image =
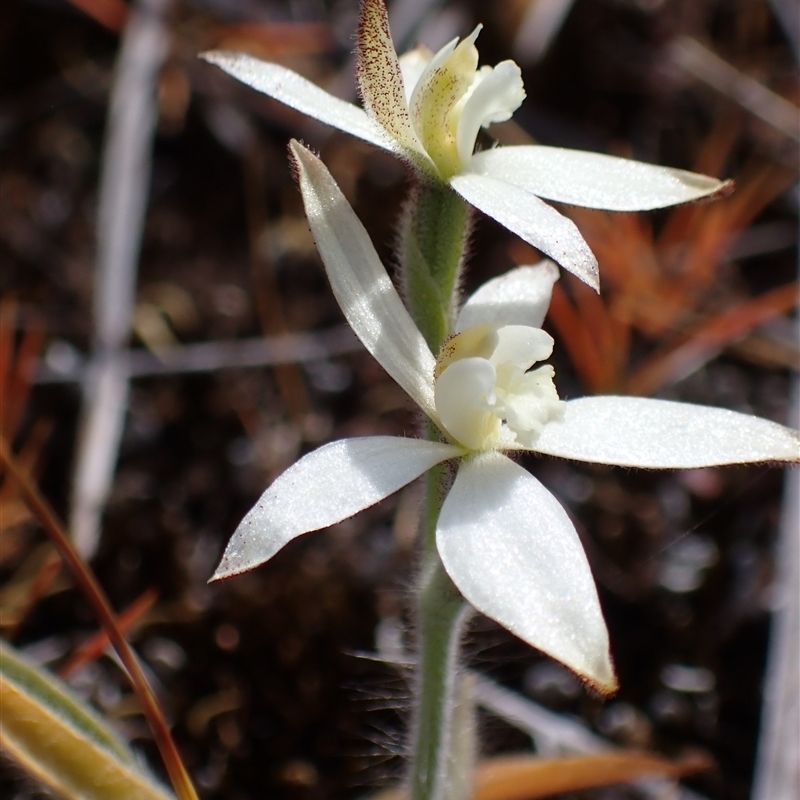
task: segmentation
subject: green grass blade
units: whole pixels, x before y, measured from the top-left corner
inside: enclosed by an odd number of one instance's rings
[[[174,796],[143,771],[130,749],[95,711],[70,691],[61,681],[29,662],[9,645],[0,639],[0,747],[29,774],[63,797],[85,800],[174,800]]]

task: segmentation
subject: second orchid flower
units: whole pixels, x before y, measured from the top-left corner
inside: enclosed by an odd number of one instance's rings
[[[643,211],[689,202],[725,191],[728,184],[703,175],[590,152],[534,145],[499,147],[473,153],[480,128],[509,119],[525,98],[519,67],[511,61],[478,69],[478,53],[474,44],[481,27],[459,43],[456,38],[434,54],[421,48],[398,58],[390,34],[384,0],[362,0],[357,38],[358,82],[365,109],[331,95],[285,67],[240,53],[210,52],[203,57],[246,84],[314,118],[397,155],[410,164],[423,180],[441,183],[563,266],[595,289],[599,287],[596,261],[574,223],[543,200],[612,211]]]
[[[616,687],[606,630],[592,576],[575,528],[559,502],[542,484],[505,454],[522,450],[588,462],[634,467],[671,469],[769,461],[799,462],[799,434],[776,423],[727,410],[644,398],[598,397],[559,401],[554,387],[552,367],[528,368],[549,356],[553,341],[541,328],[558,271],[551,263],[519,268],[484,285],[461,308],[455,334],[435,359],[399,297],[366,232],[322,162],[295,141],[291,146],[308,219],[335,295],[346,318],[367,349],[412,398],[442,434],[441,442],[380,436],[337,441],[306,455],[273,483],[235,531],[214,577],[222,579],[262,564],[298,535],[334,524],[382,500],[442,461],[457,460],[459,468],[436,525],[436,544],[446,571],[467,601],[536,648],[548,653],[605,693]]]

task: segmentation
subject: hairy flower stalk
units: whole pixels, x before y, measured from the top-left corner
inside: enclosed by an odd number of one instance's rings
[[[450,757],[456,744],[467,757],[472,748],[453,736],[453,718],[461,712],[456,648],[466,612],[461,598],[530,644],[562,663],[602,693],[616,688],[607,632],[591,573],[574,526],[555,496],[505,454],[524,451],[588,462],[654,469],[686,469],[735,463],[800,462],[800,434],[775,423],[722,409],[633,397],[591,397],[561,401],[556,394],[551,367],[535,365],[549,356],[553,340],[540,329],[559,270],[550,262],[516,269],[485,284],[467,300],[456,316],[454,334],[435,356],[399,296],[364,229],[321,161],[296,142],[291,147],[308,219],[335,296],[349,324],[368,350],[419,406],[440,438],[367,437],[332,442],[305,456],[274,481],[234,533],[214,577],[225,578],[264,563],[296,536],[332,525],[376,503],[429,471],[433,473],[424,515],[425,551],[420,597],[421,658],[412,791],[417,800],[463,800],[469,766]],[[455,476],[444,498],[436,493],[437,471]]]

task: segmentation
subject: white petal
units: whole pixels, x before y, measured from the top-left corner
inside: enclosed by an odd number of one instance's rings
[[[678,169],[652,165],[632,160],[583,151],[534,145],[501,147],[476,154],[468,165],[470,171],[514,184],[546,199],[578,206],[615,211],[644,211],[688,202],[727,190],[727,185],[717,179]]]
[[[342,440],[323,446],[304,457],[276,479],[242,521],[233,535],[212,579],[220,579],[251,569],[269,559],[291,540],[302,534],[329,526],[349,517],[387,497],[440,462],[460,455],[462,451],[450,445],[422,440],[383,436]]]
[[[366,231],[323,163],[300,144],[293,141],[290,146],[296,160],[300,185],[311,230],[325,266],[335,296],[348,322],[367,349],[432,420],[437,421],[433,396],[433,385],[435,360],[426,343],[410,316],[384,268]]]
[[[487,359],[472,357],[455,361],[444,370],[436,381],[435,392],[436,406],[442,425],[446,432],[464,446],[478,451],[493,445],[500,431],[502,421],[491,411],[495,400],[495,370]]]
[[[554,342],[553,338],[546,332],[540,328],[517,325],[508,325],[497,330],[498,343],[490,358],[490,362],[496,366],[506,363],[512,364],[523,371],[527,370],[535,363],[547,359],[552,353]]]
[[[488,452],[464,460],[443,506],[437,528],[437,546],[445,568],[457,587],[473,606],[527,642],[561,662],[602,691],[611,692],[617,687],[609,654],[608,636],[591,572],[578,536],[562,506],[535,478],[500,453]]]
[[[477,79],[463,105],[457,131],[457,145],[459,154],[463,162],[467,163],[472,155],[479,129],[490,124],[508,120],[522,103],[526,96],[523,85],[520,69],[513,61],[508,60],[497,64],[494,68],[486,67],[478,72]]]
[[[300,112],[397,155],[404,153],[397,142],[361,108],[335,97],[296,73],[280,65],[263,61],[245,54],[220,51],[213,51],[202,54],[203,59],[218,66],[236,79]]]
[[[466,302],[459,315],[455,332],[460,332],[472,326],[484,324],[509,325],[523,325],[540,328],[544,321],[550,302],[553,286],[559,276],[558,267],[547,259],[533,266],[521,266],[488,281],[478,288]]]
[[[779,461],[800,462],[800,433],[765,419],[724,409],[645,398],[607,396],[583,398],[567,402],[563,419],[546,424],[533,449],[539,452],[582,461],[643,468],[693,468],[729,464]]]
[[[531,193],[512,184],[483,175],[469,173],[455,176],[449,182],[452,188],[473,205],[541,251],[596,290],[599,290],[597,261],[574,223]]]

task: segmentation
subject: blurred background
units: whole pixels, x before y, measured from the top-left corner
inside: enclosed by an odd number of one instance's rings
[[[261,568],[221,584],[206,585],[230,534],[267,484],[302,454],[335,437],[413,432],[417,417],[403,393],[346,330],[314,249],[285,153],[290,136],[319,150],[388,262],[407,175],[394,159],[254,93],[196,57],[207,48],[241,50],[291,67],[341,97],[356,101],[352,53],[356,0],[10,0],[0,7],[0,430],[35,476],[98,574],[144,663],[203,798],[322,800],[360,796],[401,775],[409,689],[407,670],[369,655],[399,655],[414,635],[408,595],[417,571],[415,486],[329,530],[302,537]],[[556,381],[562,398],[597,392],[645,394],[722,406],[787,423],[798,347],[794,318],[797,298],[798,15],[792,0],[452,0],[394,0],[389,9],[398,50],[422,41],[433,48],[484,23],[478,43],[482,64],[513,57],[522,67],[528,98],[513,120],[488,131],[481,144],[531,142],[601,151],[735,179],[737,191],[720,201],[651,214],[617,215],[567,208],[601,262],[602,297],[562,275],[546,325],[556,338]],[[474,620],[467,649],[471,665],[527,708],[544,708],[616,745],[653,749],[668,755],[709,754],[717,766],[687,781],[696,797],[743,800],[753,791],[771,612],[791,586],[776,589],[776,558],[784,475],[765,466],[648,474],[541,458],[524,462],[565,504],[575,519],[600,588],[622,690],[602,702],[565,671],[484,618]],[[0,483],[0,633],[36,661],[62,673],[161,769],[156,749],[128,685],[112,659],[80,649],[97,631],[97,622],[10,482]],[[479,218],[466,289],[539,255],[490,220]],[[483,710],[480,719],[484,755],[545,748],[548,737]],[[37,796],[32,785],[7,763],[0,767],[0,796],[19,799]],[[618,786],[569,796],[606,799],[673,796]],[[772,697],[796,697],[796,687],[773,680]]]

